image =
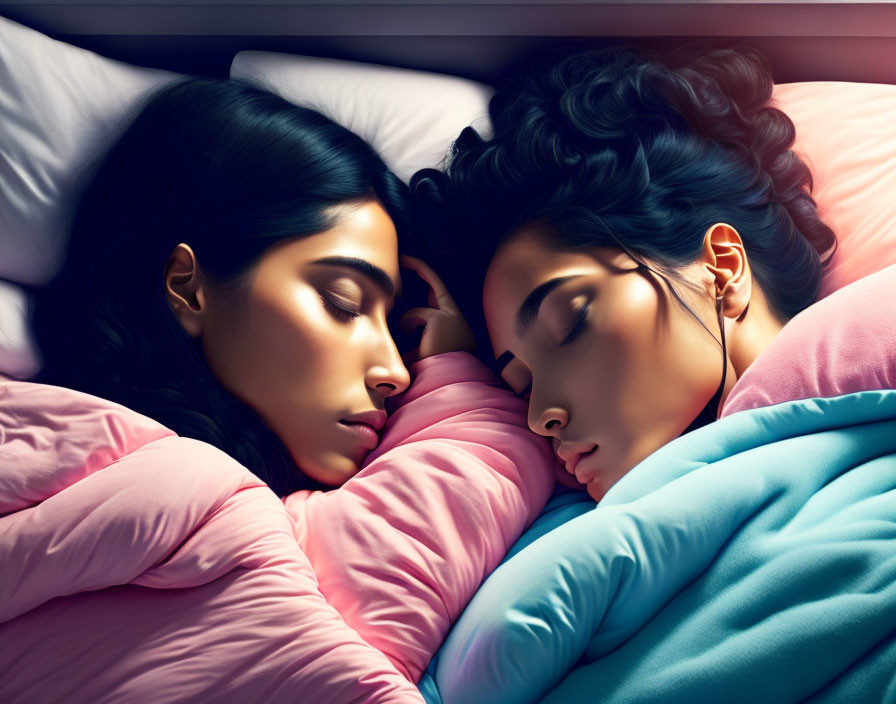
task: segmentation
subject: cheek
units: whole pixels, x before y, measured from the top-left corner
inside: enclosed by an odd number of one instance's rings
[[[350,326],[341,324],[323,309],[315,290],[298,289],[290,296],[258,300],[246,340],[249,344],[247,352],[257,376],[268,380],[274,394],[285,392],[293,396],[295,401],[302,397],[307,402],[319,401],[319,394],[334,391],[341,379],[340,369],[348,362]]]
[[[297,289],[277,295],[251,295],[240,313],[217,327],[214,334],[203,338],[206,355],[215,374],[230,389],[267,418],[279,410],[296,412],[296,405],[312,405],[318,402],[317,396],[338,381],[337,368],[342,356],[338,351],[345,348],[346,332],[329,319],[320,305],[314,291]]]
[[[227,388],[256,411],[283,442],[302,471],[316,480],[332,485],[340,484],[357,471],[364,450],[338,427],[337,420],[348,409],[356,406],[365,381],[351,354],[351,326],[335,320],[322,306],[314,289],[299,289],[286,296],[255,296],[248,301],[244,316],[219,334],[208,354],[214,372]]]
[[[669,297],[661,298],[649,282],[643,280],[630,288],[622,304],[613,307],[609,313],[607,349],[616,356],[615,365],[620,393],[627,387],[637,389],[648,406],[655,407],[660,415],[667,413],[689,415],[695,397],[701,397],[708,387],[707,380],[713,378],[711,361],[717,356],[721,370],[721,350],[712,337],[689,312]],[[706,319],[703,308],[691,303],[696,313]],[[711,321],[707,326],[712,330]]]
[[[583,340],[565,362],[570,365],[569,393],[583,398],[588,416],[604,425],[629,416],[629,409],[635,418],[642,413],[637,409],[644,397],[645,389],[653,388],[658,367],[658,345],[661,344],[656,323],[657,313],[657,294],[646,281],[639,281],[615,291],[607,291],[598,307],[592,315]]]
[[[719,346],[695,320],[674,301],[662,308],[657,291],[646,281],[641,280],[605,300],[601,310],[595,314],[588,336],[574,356],[568,359],[567,393],[580,402],[575,405],[584,412],[580,422],[587,427],[580,431],[577,422],[574,427],[575,436],[587,434],[596,442],[605,443],[615,458],[612,466],[629,468],[656,449],[678,436],[697,415],[715,390],[721,376],[721,352]]]

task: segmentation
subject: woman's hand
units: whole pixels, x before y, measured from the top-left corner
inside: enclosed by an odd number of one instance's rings
[[[453,351],[473,351],[475,347],[474,335],[449,292],[433,269],[422,260],[403,254],[400,260],[401,265],[414,271],[429,286],[428,301],[429,307],[421,307],[413,308],[404,313],[398,324],[403,332],[410,333],[424,325],[419,345],[405,356],[405,363],[409,365],[421,359],[438,354]]]

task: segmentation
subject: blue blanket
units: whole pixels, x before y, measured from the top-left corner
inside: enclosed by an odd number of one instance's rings
[[[739,413],[677,439],[641,463],[612,488],[598,507],[579,492],[559,491],[497,570],[484,583],[422,678],[419,686],[429,704],[495,704],[599,702],[603,703],[784,702],[896,702],[896,391],[886,390],[795,402]]]

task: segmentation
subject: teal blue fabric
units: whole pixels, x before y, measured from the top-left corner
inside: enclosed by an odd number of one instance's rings
[[[467,607],[419,685],[429,704],[615,703],[772,702],[896,702],[896,390],[881,390],[830,398],[797,401],[735,414],[676,440],[643,461],[611,489],[598,507],[569,492],[559,492]]]

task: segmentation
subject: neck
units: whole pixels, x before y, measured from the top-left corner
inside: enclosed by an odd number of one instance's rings
[[[725,319],[725,331],[729,358],[734,371],[735,379],[739,379],[747,369],[783,328],[785,323],[772,313],[765,298],[758,287],[754,287],[747,313],[742,320]]]

